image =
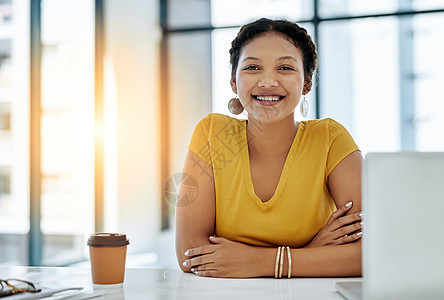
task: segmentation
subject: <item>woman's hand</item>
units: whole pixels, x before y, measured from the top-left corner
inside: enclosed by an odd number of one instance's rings
[[[209,238],[212,245],[206,245],[188,250],[184,253],[187,258],[183,263],[184,266],[191,267],[191,271],[197,275],[208,277],[228,277],[235,278],[254,277],[259,276],[260,266],[255,259],[254,250],[255,252],[255,247],[246,245],[242,243],[234,242],[224,238],[210,236]]]
[[[360,239],[362,235],[362,213],[358,213],[347,215],[344,214],[352,208],[352,202],[348,202],[345,206],[341,207],[332,214],[327,223],[322,229],[305,248],[310,248],[331,245],[338,245],[350,243]]]

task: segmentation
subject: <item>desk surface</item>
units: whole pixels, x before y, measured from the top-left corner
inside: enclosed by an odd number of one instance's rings
[[[303,278],[281,279],[267,278],[237,279],[204,278],[188,273],[184,273],[179,270],[151,269],[137,269],[127,268],[123,288],[109,289],[106,295],[96,299],[124,299],[128,300],[147,299],[260,299],[343,299],[335,290],[335,281],[354,281],[361,280],[361,278]],[[39,286],[58,288],[80,286],[87,290],[92,290],[91,274],[89,268],[65,268],[43,267],[0,267],[0,278],[4,279],[13,278],[25,279],[33,282]]]

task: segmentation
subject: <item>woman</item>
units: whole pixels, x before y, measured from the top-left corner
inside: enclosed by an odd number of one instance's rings
[[[242,27],[232,44],[230,61],[232,66],[231,88],[239,96],[230,101],[229,106],[233,113],[240,113],[244,108],[248,113],[248,120],[239,120],[219,114],[210,114],[199,122],[194,131],[184,165],[183,173],[197,182],[198,194],[189,205],[176,206],[176,251],[180,267],[185,272],[192,272],[199,276],[220,277],[241,277],[342,276],[361,276],[361,227],[362,223],[361,204],[361,154],[348,132],[338,123],[330,119],[296,122],[294,112],[302,97],[301,112],[306,115],[307,104],[304,97],[311,91],[313,74],[317,66],[316,48],[306,30],[291,22],[263,18]],[[184,183],[179,189],[179,199],[190,192]]]

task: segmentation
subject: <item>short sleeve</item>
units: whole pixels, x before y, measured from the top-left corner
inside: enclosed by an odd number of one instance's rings
[[[209,138],[208,134],[210,130],[211,122],[211,114],[199,121],[199,122],[194,129],[188,148],[197,155],[209,164],[212,165]]]
[[[328,176],[333,170],[344,158],[350,154],[355,151],[359,151],[358,147],[349,133],[342,125],[335,121],[329,118],[329,125],[328,123],[329,131],[329,144],[330,146],[327,159],[327,164],[326,175]]]

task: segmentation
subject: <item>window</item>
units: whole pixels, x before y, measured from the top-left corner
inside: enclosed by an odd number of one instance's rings
[[[415,141],[416,149],[420,151],[444,151],[444,141],[442,134],[444,127],[444,92],[442,84],[444,81],[444,60],[441,53],[444,53],[444,13],[437,13],[429,15],[417,15],[412,18],[412,22],[414,30],[413,39],[413,51],[414,55],[413,62],[413,79],[415,88],[414,95],[414,102],[415,112],[412,121],[416,131],[416,137]]]
[[[302,20],[311,19],[313,16],[313,0],[245,0],[241,1],[235,0],[211,0],[211,22],[214,27],[239,26],[250,21],[263,17],[274,18],[282,18],[290,20]]]
[[[26,264],[28,255],[27,248],[27,234],[29,230],[29,120],[29,102],[28,98],[29,88],[29,32],[29,5],[27,1],[2,0],[0,4],[0,254],[0,264],[13,265],[19,265]]]
[[[94,6],[92,0],[41,0],[42,16],[41,121],[41,229],[43,236],[43,250],[42,265],[59,265],[84,259],[84,243],[90,233],[94,231],[94,58]]]
[[[86,238],[94,229],[94,59],[94,2],[90,0],[43,0],[32,8],[28,1],[0,1],[0,254],[0,264],[23,265],[33,264],[62,265],[83,259],[86,255],[84,245]],[[34,15],[37,6],[41,12],[41,21],[37,26],[33,23],[33,37],[36,37],[35,27],[41,28],[41,57],[31,63],[30,19],[31,11]],[[30,70],[40,69],[37,75],[41,92],[32,101],[39,99],[39,108],[31,111],[30,92],[36,94],[35,90],[30,90]],[[30,173],[38,174],[39,206],[35,202],[35,197],[30,203]],[[38,140],[40,150],[32,154],[32,159],[37,160],[40,168],[31,173],[30,149],[30,134]],[[40,131],[30,133],[30,115],[37,116]],[[43,242],[27,241],[41,235]],[[32,222],[37,217],[37,224]]]
[[[320,34],[319,47],[320,65],[319,70],[321,102],[320,118],[330,117],[339,121],[348,129],[363,152],[376,151],[395,151],[400,150],[400,113],[399,90],[400,86],[399,71],[398,23],[396,18],[391,17],[324,22],[320,25]]]

